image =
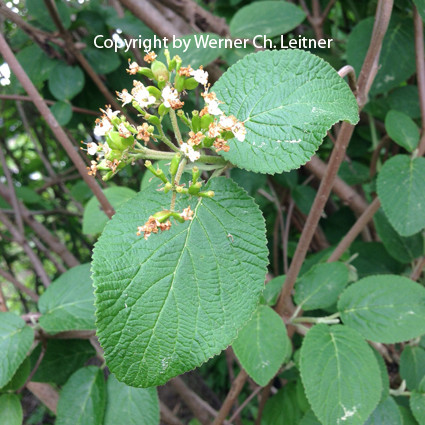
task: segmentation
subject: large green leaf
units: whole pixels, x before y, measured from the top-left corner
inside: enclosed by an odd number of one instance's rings
[[[314,266],[306,273],[301,276],[296,282],[294,299],[297,305],[303,308],[303,310],[311,310],[329,307],[335,303],[340,293],[345,287],[349,280],[349,269],[342,263],[335,262],[331,263],[318,264]]]
[[[114,375],[110,375],[107,384],[107,402],[105,414],[104,425],[116,425],[122,422],[122,418],[125,417],[125,425],[155,425],[159,424],[159,402],[156,388],[137,388],[131,387],[117,380]]]
[[[241,8],[237,12],[233,17],[230,23],[230,32],[233,38],[252,38],[260,34],[269,37],[273,37],[280,34],[284,34],[290,31],[299,25],[305,18],[305,14],[302,9],[289,2],[283,1],[258,1]]]
[[[115,70],[119,67],[121,63],[120,56],[112,50],[104,48],[102,49],[94,47],[84,49],[83,53],[96,73],[101,74],[107,74]]]
[[[408,151],[411,152],[417,147],[420,136],[419,129],[413,120],[406,114],[402,112],[394,110],[390,110],[385,117],[385,127],[389,137],[395,141],[399,145]]]
[[[53,382],[59,385],[63,385],[76,370],[84,366],[87,360],[96,355],[95,350],[88,340],[64,339],[50,339],[47,343],[47,347],[42,361],[35,374],[32,378],[32,381],[39,382]],[[40,353],[41,348],[39,345],[30,356],[34,367]]]
[[[63,274],[50,285],[40,298],[38,304],[41,315],[39,322],[42,328],[47,332],[54,333],[71,330],[90,330],[95,329],[94,322],[94,300],[93,289],[90,277],[90,264],[85,264],[74,267]]]
[[[243,367],[257,384],[264,386],[269,382],[278,371],[282,364],[287,360],[291,353],[291,344],[286,332],[286,328],[280,316],[273,310],[270,307],[262,305],[257,310],[249,322],[239,331],[238,338],[234,341],[232,346],[237,357]]]
[[[402,236],[410,236],[422,230],[425,226],[425,214],[422,212],[425,205],[425,158],[421,157],[413,159],[406,155],[397,155],[386,162],[380,172],[377,181],[377,189],[378,195],[385,213],[394,229]]]
[[[378,72],[371,88],[371,94],[374,95],[387,92],[391,88],[396,87],[402,82],[409,78],[415,71],[415,60],[413,24],[410,18],[406,18],[402,19],[394,14],[384,38],[379,60]],[[369,46],[375,18],[371,17],[360,22],[351,32],[348,39],[347,48],[347,62],[354,67],[358,76]]]
[[[0,390],[2,392],[16,391],[22,387],[23,387],[31,371],[31,365],[30,358],[26,357],[17,370],[11,379],[6,386],[2,387]]]
[[[403,351],[400,358],[400,374],[401,378],[405,380],[407,385],[407,389],[413,390],[418,388],[421,381],[425,375],[425,351],[423,348],[416,346],[406,346]]]
[[[109,220],[106,214],[102,210],[99,202],[94,195],[87,204],[84,211],[83,220],[83,233],[86,234],[93,235],[101,233],[108,220]],[[106,197],[116,211],[123,203],[135,196],[136,192],[126,187],[109,187],[103,191]]]
[[[77,66],[69,66],[63,63],[59,63],[51,72],[48,85],[50,91],[57,100],[70,100],[83,89],[85,80],[83,71]]]
[[[34,339],[34,332],[20,317],[12,313],[2,312],[0,316],[0,388],[6,385],[11,379],[25,358],[31,346]]]
[[[380,400],[382,387],[379,368],[375,356],[367,344],[357,332],[345,326],[339,325],[330,327],[322,323],[313,327],[306,335],[301,350],[301,375],[307,396],[314,412],[322,424],[363,425]]]
[[[418,421],[419,425],[425,425],[425,379],[423,379],[420,384],[418,390],[412,391],[409,402],[411,410],[416,420]]]
[[[365,423],[365,425],[403,425],[403,421],[401,413],[396,403],[392,397],[388,395],[388,397],[381,401],[376,408],[372,414]]]
[[[40,2],[40,0],[26,0],[25,6],[26,6],[31,17],[35,18],[38,23],[41,27],[50,31],[56,31],[58,30],[53,20],[52,19],[48,9],[43,2]],[[66,3],[59,1],[55,1],[58,13],[63,26],[67,28],[71,25],[70,13]]]
[[[18,396],[14,394],[5,394],[0,397],[0,424],[5,425],[22,425],[23,421],[23,412],[21,404]]]
[[[382,209],[374,216],[374,223],[379,237],[382,241],[387,251],[393,258],[402,263],[408,263],[424,254],[424,236],[420,233],[407,237],[403,237],[399,235],[389,222]]]
[[[56,425],[103,425],[103,420],[106,400],[105,383],[102,370],[94,365],[79,369],[72,375],[62,389],[57,408],[57,412]]]
[[[221,154],[235,165],[253,171],[271,174],[298,168],[309,160],[318,148],[330,127],[339,120],[346,120],[354,124],[358,122],[358,108],[357,103],[347,84],[330,65],[318,57],[302,50],[283,50],[279,51],[265,51],[248,55],[227,70],[213,88],[219,99],[224,102],[220,107],[227,114],[235,115],[239,120],[244,122],[247,131],[245,142],[240,142],[235,139],[229,141],[230,151]]]
[[[418,87],[413,85],[407,85],[405,86],[398,87],[391,92],[388,96],[388,103],[391,109],[402,112],[406,114],[413,119],[421,117],[419,100]]]
[[[367,339],[377,342],[388,343],[402,342],[425,334],[425,288],[405,277],[393,275],[379,275],[364,278],[347,288],[342,294],[338,303],[338,309],[345,324],[355,329]]]
[[[193,220],[182,224],[174,223],[169,231],[151,235],[148,241],[136,235],[137,227],[141,225],[154,213],[163,209],[171,199],[171,194],[158,193],[154,188],[148,188],[126,203],[108,223],[94,250],[92,267],[96,299],[97,332],[110,369],[122,381],[132,386],[146,387],[162,384],[172,377],[198,366],[228,346],[255,311],[264,283],[267,261],[264,220],[258,208],[250,197],[231,180],[223,178],[213,178],[205,188],[216,191],[214,198],[179,197],[175,208],[180,210],[190,205],[194,213]]]

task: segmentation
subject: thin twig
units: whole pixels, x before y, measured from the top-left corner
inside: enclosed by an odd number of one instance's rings
[[[242,404],[238,407],[230,418],[229,421],[230,423],[234,421],[242,411],[247,405],[262,389],[262,388],[263,387],[259,386],[246,398]]]
[[[41,346],[41,350],[37,360],[32,370],[27,378],[25,382],[17,391],[18,395],[19,394],[24,390],[35,374],[39,367],[44,357],[46,350],[46,342],[42,340]]]
[[[33,301],[38,302],[39,297],[35,292],[28,288],[20,282],[12,275],[8,272],[7,271],[0,268],[0,276],[7,280],[13,284],[17,290],[22,292],[29,296]]]
[[[425,267],[425,256],[421,258],[412,272],[410,276],[411,279],[415,281],[417,281],[420,277]]]

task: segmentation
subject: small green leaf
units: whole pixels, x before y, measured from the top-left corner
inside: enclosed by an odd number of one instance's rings
[[[267,259],[264,219],[254,201],[231,180],[221,177],[210,180],[204,189],[216,192],[213,198],[178,197],[176,210],[181,210],[189,205],[194,212],[193,220],[180,224],[174,222],[170,230],[151,235],[147,241],[136,235],[137,229],[154,213],[163,209],[170,202],[171,194],[159,193],[152,187],[143,191],[122,206],[106,226],[94,249],[92,266],[96,300],[97,331],[109,367],[118,379],[132,386],[146,387],[162,384],[172,377],[192,369],[227,347],[256,310],[260,295],[264,287]]]
[[[34,340],[34,332],[20,317],[14,314],[6,312],[1,312],[0,317],[0,388],[4,387],[12,378],[20,365],[24,360]]]
[[[78,66],[72,67],[60,62],[51,72],[48,85],[50,91],[57,100],[69,100],[79,93],[80,93],[84,86],[85,79],[84,74]]]
[[[400,374],[401,378],[405,380],[407,385],[407,389],[413,390],[418,388],[421,381],[425,375],[425,351],[423,348],[416,346],[406,346],[403,351],[400,358]]]
[[[339,325],[329,327],[320,323],[309,330],[302,344],[300,370],[307,397],[315,414],[322,423],[329,424],[362,425],[376,407],[381,397],[382,386],[379,368],[376,359],[368,345],[357,332],[345,326]]]
[[[420,233],[407,237],[403,237],[399,235],[389,222],[382,209],[374,216],[374,221],[376,230],[386,249],[391,256],[398,261],[405,264],[423,255],[424,251],[424,236]]]
[[[105,383],[102,370],[94,365],[79,369],[72,375],[62,389],[57,408],[57,412],[56,425],[102,425],[103,421],[106,398],[105,389]]]
[[[287,360],[291,353],[291,344],[286,332],[286,328],[280,316],[268,306],[259,306],[250,321],[239,332],[238,337],[233,343],[233,349],[242,366],[256,383],[262,386],[266,385],[278,371],[282,364]]]
[[[67,102],[63,101],[59,101],[50,107],[50,109],[52,113],[55,117],[59,124],[62,126],[66,125],[71,119],[72,117],[72,110],[71,105]]]
[[[394,399],[390,395],[380,402],[372,414],[365,423],[365,425],[403,425],[403,421],[402,416]]]
[[[418,425],[418,424],[409,408],[401,405],[398,405],[401,415],[403,419],[403,425]]]
[[[26,0],[25,4],[28,10],[29,15],[35,19],[39,23],[41,27],[50,31],[57,31],[57,28],[51,17],[50,13],[45,4],[37,0]],[[70,17],[70,13],[66,3],[59,1],[55,1],[58,13],[63,26],[68,29],[71,23]]]
[[[379,174],[377,181],[377,189],[378,195],[385,213],[394,229],[402,236],[410,236],[415,234],[422,230],[425,226],[425,214],[423,214],[423,210],[425,203],[425,157],[412,158],[406,155],[398,155],[385,162]]]
[[[295,203],[300,210],[303,214],[308,215],[309,211],[310,211],[314,201],[316,195],[316,191],[312,187],[304,185],[297,185],[292,191],[292,197]]]
[[[47,343],[47,347],[42,361],[35,374],[32,378],[32,381],[39,382],[53,382],[59,385],[65,384],[69,377],[78,369],[84,366],[87,360],[95,356],[95,350],[88,340],[61,339],[49,339]],[[41,350],[40,344],[31,354],[31,358],[33,366],[37,360]]]
[[[0,396],[0,424],[5,425],[22,425],[23,421],[23,412],[21,404],[18,396],[14,394],[5,394]]]
[[[116,425],[122,423],[123,417],[125,417],[125,425],[155,425],[159,424],[160,415],[159,414],[159,402],[156,388],[135,388],[118,381],[112,373],[107,380],[107,402],[104,421],[103,425]]]
[[[415,119],[421,117],[419,100],[418,87],[413,85],[405,85],[407,86],[398,87],[391,92],[388,96],[388,103],[391,109],[402,112],[406,114],[411,118]]]
[[[93,196],[85,207],[83,218],[83,228],[82,230],[84,234],[93,235],[101,233],[109,219],[107,216],[102,210],[99,202],[95,196]],[[120,187],[112,187],[106,188],[103,192],[106,197],[117,212],[119,207],[127,201],[135,196],[136,192],[126,187]]]
[[[120,56],[110,49],[102,49],[94,47],[83,49],[83,53],[96,73],[99,74],[107,74],[115,70],[121,65]]]
[[[224,113],[234,115],[244,123],[247,131],[245,141],[229,140],[230,152],[220,153],[234,164],[245,169],[268,174],[278,173],[298,168],[309,160],[318,148],[330,127],[339,120],[346,120],[354,124],[358,122],[358,106],[354,96],[346,83],[329,64],[318,57],[301,50],[283,50],[279,51],[265,51],[248,55],[227,70],[213,87],[219,100],[225,103],[219,106]]]
[[[372,347],[372,350],[378,363],[378,364],[380,371],[382,386],[382,390],[381,401],[387,398],[389,395],[390,384],[389,379],[387,367],[385,362],[381,355],[374,349]]]
[[[350,286],[342,294],[338,303],[338,309],[341,313],[341,318],[346,325],[355,329],[367,339],[377,342],[388,343],[402,342],[419,336],[425,333],[425,288],[405,277],[393,275],[379,275],[365,278]]]
[[[300,422],[299,425],[322,425],[318,420],[312,410],[309,410],[304,416]]]
[[[389,137],[395,141],[399,145],[408,151],[411,152],[417,147],[420,136],[419,130],[416,124],[409,116],[402,112],[391,110],[387,113],[385,120],[385,127]]]
[[[295,28],[304,20],[306,16],[302,9],[286,1],[257,1],[239,9],[233,17],[230,23],[230,32],[233,38],[252,38],[259,34],[264,35],[270,38],[281,34],[285,34]]]
[[[42,315],[39,319],[40,326],[47,332],[54,333],[71,330],[91,330],[95,329],[94,322],[94,300],[93,289],[90,276],[90,264],[85,264],[74,267],[63,274],[50,285],[40,298],[38,304],[39,310]]]
[[[409,402],[411,410],[413,415],[420,425],[425,425],[425,379],[422,379],[417,390],[412,391]]]
[[[296,282],[294,299],[296,304],[306,311],[329,307],[336,303],[339,295],[349,281],[349,269],[342,263],[336,262],[319,264],[314,266],[306,273],[301,276]]]
[[[263,292],[263,295],[265,300],[268,305],[273,306],[276,304],[279,295],[283,286],[285,279],[286,275],[281,275],[283,276],[279,276],[272,279],[267,283]]]
[[[125,33],[136,38],[140,36],[142,40],[153,39],[154,35],[153,31],[137,18],[128,11],[125,11],[124,17],[118,17],[115,13],[106,20],[106,23],[111,27],[115,29],[120,29]]]

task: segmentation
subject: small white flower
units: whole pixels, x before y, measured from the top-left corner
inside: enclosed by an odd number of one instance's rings
[[[221,115],[219,121],[219,125],[224,129],[229,131],[236,125],[237,121],[237,119],[233,116],[229,116]]]
[[[208,83],[208,72],[203,70],[204,69],[196,69],[198,70],[193,70],[192,69],[191,74],[196,81],[204,86],[206,86]]]
[[[213,138],[219,137],[221,133],[222,129],[220,127],[216,122],[213,122],[209,124],[208,137]]]
[[[146,87],[141,83],[135,80],[134,84],[135,86],[131,92],[134,98],[142,109],[149,106],[155,103],[156,99],[154,96],[150,95],[150,94]]]
[[[126,90],[128,89],[123,89],[122,92],[116,92],[120,101],[122,101],[123,106],[125,106],[127,104],[132,102],[133,98],[133,96]]]
[[[104,156],[108,156],[108,155],[111,151],[111,150],[107,142],[105,142],[102,146],[102,150],[101,155],[103,154]]]
[[[94,129],[94,134],[98,137],[104,136],[110,131],[113,129],[113,126],[109,120],[105,117],[96,121],[96,125]]]
[[[216,100],[212,100],[207,104],[208,106],[208,112],[210,115],[214,115],[218,116],[223,114],[223,113],[219,108],[219,102]]]
[[[238,122],[233,126],[232,131],[237,140],[241,142],[245,140],[246,133],[246,129],[243,122]]]
[[[183,153],[188,157],[191,162],[193,162],[199,159],[200,158],[200,154],[199,152],[194,150],[191,146],[186,143],[183,143],[180,148]]]
[[[131,136],[132,134],[128,128],[126,127],[124,123],[120,123],[118,127],[118,132],[121,137],[127,138]]]
[[[98,145],[96,143],[92,142],[87,144],[87,151],[89,155],[95,155],[97,153],[98,149]]]
[[[171,107],[170,102],[174,102],[174,101],[178,100],[178,93],[176,89],[170,86],[166,86],[162,91],[162,95],[164,102],[163,102],[165,107],[169,108]]]
[[[104,112],[109,120],[110,120],[119,114],[120,111],[112,111],[112,109],[111,108],[107,108],[106,111],[102,110],[102,112]]]

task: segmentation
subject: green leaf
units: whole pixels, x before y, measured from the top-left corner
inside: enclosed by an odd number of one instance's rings
[[[266,403],[263,414],[261,424],[264,425],[284,425],[297,424],[302,417],[302,413],[297,403],[296,388],[296,382],[289,382],[272,397]]]
[[[366,182],[370,179],[369,171],[369,167],[360,162],[354,161],[343,161],[340,168],[338,172],[339,177],[341,177],[347,184],[352,185],[362,184]]]
[[[62,126],[66,125],[71,119],[72,117],[72,110],[71,105],[67,102],[63,101],[59,101],[50,107],[50,109],[52,113],[55,117],[59,124]]]
[[[425,351],[423,348],[416,346],[406,346],[403,351],[400,358],[400,374],[401,378],[405,380],[407,385],[407,389],[413,390],[418,388],[421,381],[425,375]]]
[[[53,69],[58,62],[51,59],[37,44],[33,44],[26,47],[19,51],[16,57],[33,83],[38,87],[43,82],[48,79]]]
[[[411,76],[415,71],[415,59],[413,26],[410,18],[400,18],[394,15],[390,23],[384,38],[382,48],[380,53],[378,71],[371,88],[370,94],[374,95],[387,92],[392,88],[397,86]],[[360,22],[351,32],[348,38],[347,47],[347,63],[351,64],[355,69],[358,76],[369,46],[372,34],[374,22],[374,18],[370,17]]]
[[[105,414],[104,425],[116,425],[121,423],[125,416],[125,425],[152,425],[159,424],[160,415],[159,414],[159,402],[156,388],[137,388],[131,387],[117,380],[114,375],[110,375],[107,384],[107,402]]]
[[[319,264],[314,266],[306,273],[301,276],[297,281],[295,285],[295,291],[294,300],[296,304],[306,311],[329,307],[336,303],[339,295],[349,281],[349,269],[342,263],[336,262]]]
[[[80,93],[84,86],[85,79],[84,74],[78,66],[73,67],[59,62],[51,72],[48,84],[49,90],[57,100],[69,100],[79,93]]]
[[[282,275],[283,276],[279,276],[272,279],[267,283],[263,292],[263,296],[265,300],[268,305],[273,306],[276,304],[277,300],[283,286],[286,276]]]
[[[38,303],[39,310],[42,315],[39,319],[39,324],[46,332],[51,333],[73,330],[91,330],[95,329],[94,322],[94,302],[93,289],[90,276],[90,264],[83,264],[70,269],[53,282],[41,296]]]
[[[1,312],[0,317],[0,388],[4,387],[12,378],[18,368],[24,360],[34,340],[34,332],[20,317],[14,314],[6,312]]]
[[[82,230],[84,234],[93,235],[101,233],[109,219],[103,211],[97,198],[94,195],[87,204],[84,211],[83,220],[83,228]],[[127,201],[135,196],[136,192],[126,187],[120,187],[112,187],[106,188],[103,192],[106,197],[117,212],[119,207]]]
[[[272,174],[298,168],[309,160],[318,148],[330,127],[339,120],[346,120],[354,124],[358,122],[358,108],[357,103],[347,84],[328,63],[310,53],[299,50],[282,50],[280,51],[265,51],[248,55],[227,70],[213,87],[219,100],[225,102],[219,107],[228,115],[232,114],[245,123],[247,132],[245,141],[229,140],[230,151],[226,153],[220,152],[225,158],[241,168],[258,172]]]
[[[169,44],[168,48],[171,57],[177,55],[181,57],[183,66],[191,65],[195,69],[202,65],[206,66],[215,60],[225,51],[225,47],[219,47],[219,41],[224,39],[221,37],[212,33],[198,33],[196,34],[186,35],[176,38],[175,42]],[[164,50],[163,48],[158,56],[160,60],[165,61]]]
[[[115,70],[119,67],[121,63],[120,56],[112,50],[104,48],[104,49],[94,47],[92,48],[87,48],[83,50],[84,55],[97,74],[107,74]]]
[[[399,235],[389,222],[382,209],[374,216],[374,221],[376,230],[386,249],[393,258],[402,263],[408,263],[424,254],[424,239],[421,233],[416,234],[408,237],[403,237]]]
[[[390,396],[381,401],[376,408],[372,414],[365,423],[365,425],[403,425],[403,421],[402,416],[394,399]]]
[[[309,330],[302,344],[300,370],[307,397],[318,419],[325,424],[363,425],[378,403],[381,397],[382,386],[379,368],[376,359],[368,345],[356,331],[342,325],[328,326],[320,323]]]
[[[316,191],[312,187],[304,185],[297,185],[292,191],[292,197],[300,211],[307,216],[313,204],[316,195]]]
[[[270,38],[278,35],[287,33],[298,26],[306,17],[305,13],[298,7],[286,1],[257,1],[239,9],[233,17],[230,23],[230,32],[232,37],[237,38],[252,38],[259,34],[264,35]]]
[[[387,398],[389,395],[390,384],[389,379],[387,367],[385,361],[376,349],[372,348],[372,350],[378,363],[378,364],[380,371],[381,380],[382,384],[382,388],[381,401]]]
[[[403,112],[412,118],[417,118],[421,117],[419,100],[418,87],[411,85],[405,85],[407,86],[398,87],[391,92],[388,96],[388,103],[391,109]]]
[[[415,234],[422,230],[425,226],[425,214],[423,214],[423,208],[425,204],[425,158],[421,157],[412,159],[406,155],[398,155],[385,162],[379,174],[377,181],[377,189],[378,195],[385,213],[394,229],[402,236],[410,236]]]
[[[420,136],[419,130],[416,124],[409,116],[402,112],[390,110],[385,117],[385,127],[389,137],[395,141],[396,143],[410,152],[417,148]]]
[[[291,344],[286,332],[286,327],[281,318],[276,312],[269,307],[262,305],[257,310],[249,322],[239,332],[237,339],[234,341],[232,346],[236,355],[242,366],[257,384],[264,386],[271,380],[278,371],[281,366],[288,358],[292,352]]]
[[[419,336],[425,333],[425,288],[405,277],[393,275],[379,275],[365,278],[350,286],[342,294],[338,303],[338,309],[341,313],[341,318],[346,325],[355,329],[367,339],[377,342],[388,343],[402,342]]]
[[[95,350],[88,340],[62,339],[50,339],[47,343],[45,354],[41,363],[31,381],[40,382],[53,382],[59,385],[65,384],[69,377],[78,369],[84,366],[87,360],[95,356]],[[31,359],[34,367],[40,353],[41,348],[40,344],[31,355]]]
[[[315,413],[311,410],[309,410],[304,416],[300,422],[299,425],[322,425],[318,420],[314,414]]]
[[[9,381],[7,385],[0,389],[1,392],[13,391],[17,391],[19,389],[25,384],[28,377],[31,371],[31,363],[29,357],[26,357],[17,370],[10,381]]]
[[[37,0],[26,0],[25,4],[28,10],[29,15],[35,19],[40,25],[43,28],[50,31],[57,31],[57,28],[53,21],[47,8],[44,3]],[[69,10],[66,4],[60,1],[55,1],[56,5],[62,25],[68,29],[71,23]]]
[[[403,419],[403,425],[418,425],[418,424],[413,415],[410,409],[404,406],[400,405],[398,405],[401,415]]]
[[[23,412],[21,404],[18,396],[14,394],[5,394],[0,397],[0,423],[3,425],[22,425],[23,421]]]
[[[141,192],[122,207],[107,225],[94,250],[92,266],[96,300],[97,331],[109,367],[118,379],[132,386],[146,387],[162,384],[172,377],[198,366],[228,346],[255,311],[264,285],[267,257],[264,220],[253,200],[230,179],[214,178],[206,184],[206,190],[214,190],[214,198],[179,197],[175,209],[180,210],[190,205],[194,213],[193,220],[182,224],[173,223],[171,230],[152,235],[147,241],[136,235],[137,227],[146,222],[150,215],[163,209],[171,198],[171,194],[165,195],[150,187]]]
[[[57,408],[57,416],[55,425],[102,425],[103,421],[106,398],[105,389],[105,383],[102,370],[94,366],[89,366],[80,369],[73,374],[62,389]]]
[[[109,17],[106,21],[108,25],[115,29],[120,29],[125,33],[135,38],[141,37],[141,39],[145,40],[150,39],[154,37],[153,31],[137,18],[129,12],[125,10],[125,14],[123,17],[119,17],[115,14]],[[149,50],[156,50],[154,49],[148,49]]]
[[[412,391],[409,402],[411,410],[413,415],[420,425],[425,425],[425,380],[423,379],[420,384],[418,390]]]

